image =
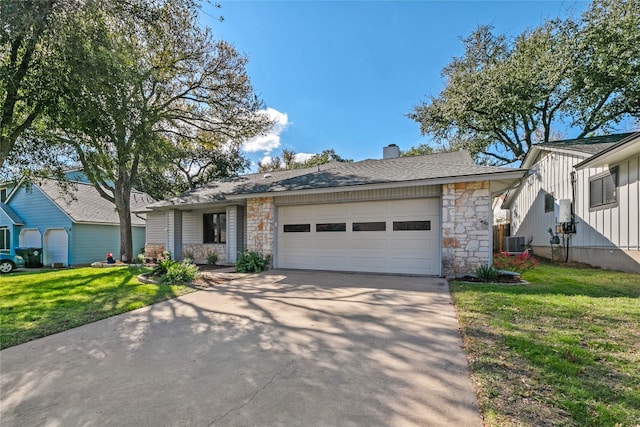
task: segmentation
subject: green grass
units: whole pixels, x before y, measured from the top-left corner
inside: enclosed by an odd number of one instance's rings
[[[125,268],[85,268],[31,272],[23,269],[23,272],[0,276],[0,349],[9,347],[135,309],[191,292],[193,289],[185,286],[169,285],[140,284],[137,280],[137,275],[150,270],[141,268]]]
[[[586,268],[572,268],[542,263],[538,268],[522,275],[531,284],[523,286],[510,286],[451,283],[451,290],[462,328],[469,361],[486,426],[537,426],[552,425],[575,426],[637,426],[640,422],[640,275]]]

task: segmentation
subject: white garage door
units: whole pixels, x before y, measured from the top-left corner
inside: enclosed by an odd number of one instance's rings
[[[41,235],[39,229],[25,229],[21,231],[19,238],[19,247],[33,247],[37,248],[42,247]]]
[[[282,268],[419,274],[440,275],[440,265],[439,198],[426,199],[344,203],[278,207],[277,267]]]
[[[54,263],[62,263],[65,267],[68,263],[68,233],[63,229],[50,229],[45,231],[44,240],[44,262],[46,265],[50,265]]]

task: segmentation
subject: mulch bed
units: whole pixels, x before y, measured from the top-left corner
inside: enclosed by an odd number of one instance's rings
[[[226,283],[234,279],[231,278],[208,277],[201,276],[189,285],[201,289],[206,289],[214,287],[217,285]]]
[[[217,285],[226,283],[233,280],[246,276],[247,274],[235,273],[234,268],[228,265],[198,265],[201,274],[199,278],[194,281],[191,285],[192,286],[199,289],[206,289],[211,288]]]
[[[202,272],[208,271],[212,271],[229,268],[229,266],[227,265],[214,265],[202,264],[198,264],[198,269]]]
[[[462,277],[453,279],[452,281],[458,281],[475,283],[490,284],[526,284],[527,282],[521,279],[521,276],[505,275],[500,275],[495,279],[488,282],[478,278],[474,276],[467,275]]]
[[[243,277],[245,275],[238,275],[229,271],[231,266],[225,265],[198,265],[201,276],[193,282],[185,285],[200,289],[207,289],[213,287],[218,284],[226,283],[237,278]],[[138,280],[143,283],[152,283],[157,284],[160,277],[152,272],[148,272],[138,276]],[[144,266],[151,267],[156,267],[152,264]]]

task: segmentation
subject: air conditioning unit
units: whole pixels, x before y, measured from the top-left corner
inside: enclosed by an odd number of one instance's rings
[[[515,236],[503,237],[503,250],[507,252],[525,252],[525,244],[524,237]]]

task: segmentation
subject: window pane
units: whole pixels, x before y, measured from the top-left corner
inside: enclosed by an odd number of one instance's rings
[[[612,173],[611,175],[606,176],[602,178],[603,184],[603,204],[615,203],[617,199],[616,194],[616,173]]]
[[[220,213],[222,214],[218,214],[218,218],[219,236],[218,243],[226,243],[226,214],[224,213]]]
[[[342,232],[346,231],[346,223],[326,223],[322,224],[316,224],[316,232]]]
[[[352,229],[354,232],[359,231],[386,231],[386,222],[354,222],[352,225]]]
[[[590,182],[590,198],[589,205],[591,208],[611,204],[617,202],[617,168],[613,168],[607,175],[594,179]]]
[[[602,188],[602,179],[597,179],[590,182],[590,207],[598,206],[602,204],[603,197]]]
[[[285,232],[310,232],[310,224],[288,224],[284,225],[283,230]]]
[[[214,218],[214,214],[203,214],[203,243],[215,243],[215,234],[214,229],[215,225]]]
[[[554,211],[554,196],[550,194],[545,194],[545,213]]]
[[[430,221],[393,221],[393,231],[422,231],[431,229],[430,225]]]
[[[3,250],[8,251],[10,248],[10,231],[6,228],[2,228],[4,229],[0,229],[0,250]]]

